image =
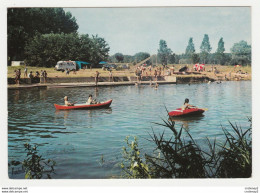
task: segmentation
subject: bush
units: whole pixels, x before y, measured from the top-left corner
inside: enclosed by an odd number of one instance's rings
[[[148,170],[148,165],[141,159],[140,155],[140,151],[138,147],[137,137],[134,137],[134,142],[133,140],[130,144],[129,141],[129,136],[127,136],[125,140],[127,145],[127,147],[123,147],[123,156],[124,160],[121,164],[121,167],[124,171],[124,177],[129,178],[151,178],[151,177]]]
[[[21,165],[22,166],[22,172],[24,172],[25,174],[25,179],[37,179],[46,178],[51,179],[51,176],[54,172],[54,167],[56,164],[56,162],[50,159],[46,160],[39,155],[38,156],[37,145],[33,146],[27,143],[23,145],[24,146],[27,153],[26,160],[25,158],[23,162],[17,161],[10,161],[12,162],[8,164],[10,168],[10,166],[14,166],[17,168],[17,166]],[[14,172],[14,168],[12,167],[12,175]],[[20,172],[21,172],[21,171],[17,171]]]
[[[251,176],[252,172],[252,144],[251,135],[252,125],[250,124],[250,128],[245,131],[244,131],[236,125],[230,124],[232,127],[233,131],[231,134],[227,129],[223,128],[223,132],[224,132],[226,138],[226,142],[224,145],[220,145],[221,149],[218,153],[221,159],[219,165],[217,169],[216,174],[217,177],[226,178],[226,177],[233,178],[245,177],[248,178]],[[251,124],[251,119],[249,119],[249,121]]]
[[[182,137],[183,131],[183,127],[178,131],[175,127],[175,122],[168,120],[161,124],[156,123],[156,124],[170,129],[173,133],[170,139],[165,139],[164,132],[158,135],[153,132],[151,136],[151,140],[156,146],[153,155],[145,155],[145,159],[140,158],[140,151],[136,139],[130,144],[127,137],[127,144],[132,151],[128,152],[124,149],[125,154],[124,158],[125,162],[129,163],[129,167],[122,167],[129,178],[247,178],[251,176],[252,170],[252,158],[251,119],[249,119],[250,127],[244,131],[236,125],[230,124],[233,132],[229,132],[227,129],[223,128],[225,139],[225,143],[217,143],[216,140],[210,141],[207,137],[207,148],[203,149],[197,144],[188,131],[184,131],[188,134],[186,138]]]

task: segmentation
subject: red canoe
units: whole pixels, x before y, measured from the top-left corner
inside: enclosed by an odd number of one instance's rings
[[[201,115],[205,110],[197,108],[192,108],[183,110],[180,108],[177,109],[168,113],[169,116],[184,116],[197,115]]]
[[[76,109],[91,109],[102,108],[106,108],[110,106],[112,102],[112,99],[105,102],[102,102],[98,104],[90,104],[92,105],[86,104],[76,104],[73,106],[69,106],[54,104],[54,105],[56,109],[57,110],[61,110]]]

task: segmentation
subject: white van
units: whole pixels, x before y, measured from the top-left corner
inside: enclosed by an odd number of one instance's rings
[[[24,61],[12,61],[11,64],[11,66],[18,66],[25,65]]]
[[[77,66],[75,61],[58,61],[55,67],[55,70],[60,71],[65,71],[66,69],[73,70],[77,70]]]

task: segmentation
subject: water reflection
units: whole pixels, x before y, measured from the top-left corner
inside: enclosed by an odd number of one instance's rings
[[[88,109],[68,110],[56,110],[55,113],[55,120],[58,119],[63,116],[65,121],[69,119],[68,118],[72,117],[76,117],[83,114],[87,115],[88,118],[92,118],[92,117],[97,115],[98,113],[100,117],[103,114],[112,114],[112,108],[110,107],[106,107],[108,108],[96,109]]]
[[[20,90],[15,90],[14,93],[15,93],[14,96],[14,103],[16,103],[16,105],[19,101],[20,95]]]
[[[184,129],[188,131],[189,131],[189,125],[194,122],[196,122],[196,123],[203,120],[204,116],[203,114],[201,115],[194,115],[191,117],[169,117],[169,121],[173,121],[179,123],[181,123],[182,124]]]
[[[99,96],[98,87],[95,87],[95,98],[97,98]]]

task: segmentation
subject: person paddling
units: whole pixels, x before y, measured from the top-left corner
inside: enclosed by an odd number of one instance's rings
[[[97,101],[94,99],[93,98],[91,94],[90,94],[88,99],[86,103],[89,104],[97,104]]]
[[[68,97],[66,95],[64,98],[64,102],[66,106],[74,106],[75,103],[72,103],[68,101]]]
[[[197,108],[197,107],[189,104],[189,100],[190,99],[186,98],[183,106],[182,105],[182,110],[193,108]]]

